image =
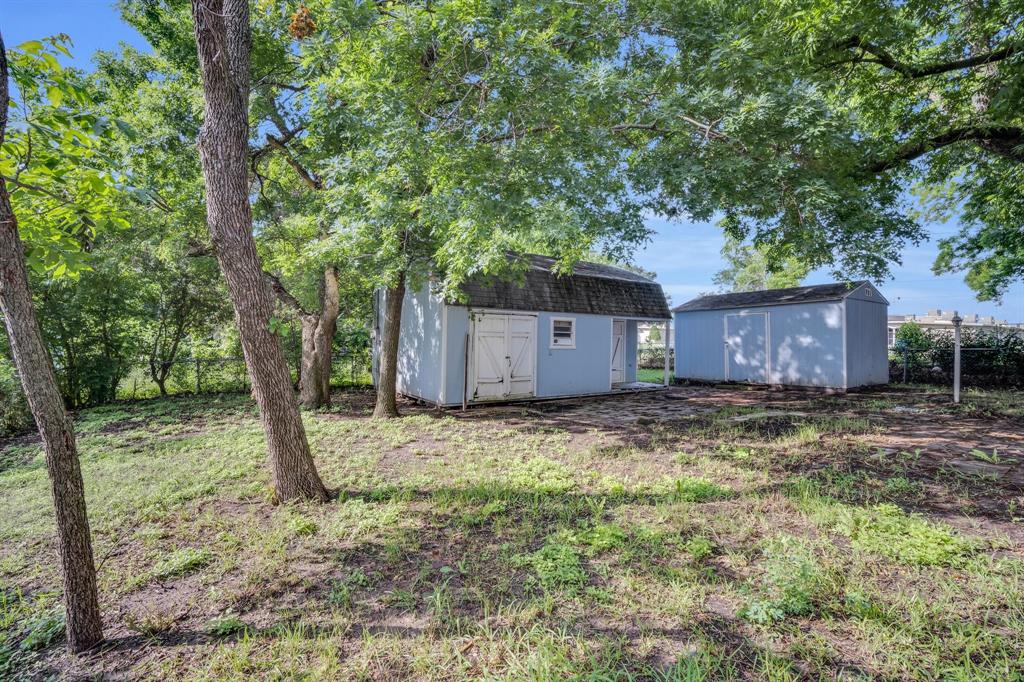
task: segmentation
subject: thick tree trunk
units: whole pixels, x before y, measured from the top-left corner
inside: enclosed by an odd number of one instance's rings
[[[278,340],[269,325],[273,307],[254,242],[248,182],[248,116],[250,37],[248,0],[193,0],[193,16],[204,94],[204,121],[197,141],[206,185],[207,219],[212,243],[232,300],[247,368],[265,432],[276,500],[282,501],[299,498],[327,500],[329,495],[316,471],[292,387],[288,368]]]
[[[320,334],[320,318],[312,313],[300,314],[301,334],[301,352],[299,378],[299,401],[302,406],[308,409],[316,409],[325,404],[325,397],[322,390],[321,367],[323,362],[317,347],[323,343],[319,338]]]
[[[34,312],[24,257],[24,247],[19,238],[16,220],[4,180],[0,176],[0,311],[3,315],[15,364],[21,378],[23,389],[43,441],[56,516],[57,546],[64,584],[64,600],[66,611],[66,638],[69,649],[75,652],[83,651],[102,641],[103,635],[89,525],[86,509],[83,484],[72,424],[65,410],[51,362],[44,346],[40,329]],[[0,144],[2,144],[7,121],[8,101],[8,69],[3,41],[0,36]]]
[[[306,408],[315,409],[330,405],[331,352],[340,309],[340,295],[336,268],[332,266],[325,269],[321,290],[320,315],[299,311],[302,335],[302,344],[299,388],[300,402]]]
[[[379,352],[378,381],[375,407],[372,417],[384,419],[398,417],[396,390],[397,368],[402,306],[405,292],[405,276],[403,272],[394,287],[388,288],[385,295],[384,312]]]
[[[337,322],[340,312],[340,292],[337,268],[331,265],[324,271],[324,285],[321,309],[320,340],[320,347],[323,361],[319,368],[319,380],[321,384],[321,391],[324,398],[324,405],[330,405],[333,343],[337,328]]]

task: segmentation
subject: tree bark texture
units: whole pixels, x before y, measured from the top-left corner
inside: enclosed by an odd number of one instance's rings
[[[340,309],[340,293],[336,268],[332,266],[325,268],[321,290],[320,313],[299,312],[302,336],[302,349],[299,387],[300,403],[306,408],[315,409],[330,405],[331,352]]]
[[[3,315],[13,357],[29,405],[42,439],[56,516],[57,546],[63,579],[67,645],[72,652],[81,652],[103,641],[103,634],[94,561],[81,472],[71,420],[65,410],[51,362],[44,345],[41,332],[33,307],[22,243],[5,181],[0,175],[0,311]],[[9,105],[8,68],[3,40],[0,36],[0,146],[3,142]]]
[[[213,247],[228,287],[241,339],[243,353],[266,436],[275,497],[279,501],[302,498],[326,501],[329,496],[316,470],[292,388],[289,371],[278,339],[269,326],[273,308],[253,236],[248,180],[248,107],[250,68],[250,37],[248,0],[192,0],[196,40],[204,93],[204,120],[197,142],[206,186],[207,221]]]
[[[402,273],[395,285],[386,289],[384,304],[384,316],[381,332],[376,402],[373,417],[384,419],[398,417],[396,389],[399,337],[400,337],[402,307],[405,293],[405,274]]]

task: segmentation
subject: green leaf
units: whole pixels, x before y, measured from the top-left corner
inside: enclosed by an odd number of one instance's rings
[[[19,44],[16,48],[29,54],[38,54],[43,48],[43,42],[36,40],[30,40]]]
[[[47,96],[51,105],[55,107],[59,107],[63,101],[64,95],[62,90],[55,86],[50,86],[47,90]]]

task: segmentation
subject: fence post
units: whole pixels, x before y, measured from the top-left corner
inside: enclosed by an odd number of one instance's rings
[[[905,385],[908,381],[908,370],[909,348],[905,347],[903,349],[903,382]]]
[[[956,311],[952,320],[954,327],[954,357],[953,380],[953,400],[956,405],[960,402],[961,374],[961,329],[962,319]]]
[[[200,362],[200,358],[195,358],[196,384],[196,393],[198,396],[201,392]]]

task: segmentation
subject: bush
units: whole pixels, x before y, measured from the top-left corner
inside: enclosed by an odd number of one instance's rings
[[[20,380],[11,362],[4,357],[0,357],[0,436],[8,435],[28,429],[33,426],[33,420],[21,388]]]
[[[967,328],[961,332],[961,378],[963,386],[1008,387],[1024,387],[1024,333],[997,333]],[[902,381],[904,369],[904,348],[906,348],[907,381],[914,383],[932,383],[946,385],[952,384],[954,356],[954,340],[952,332],[935,330],[924,331],[917,327],[904,335],[904,330],[913,326],[907,323],[897,332],[897,345],[892,354],[890,364],[890,376],[893,381]]]

